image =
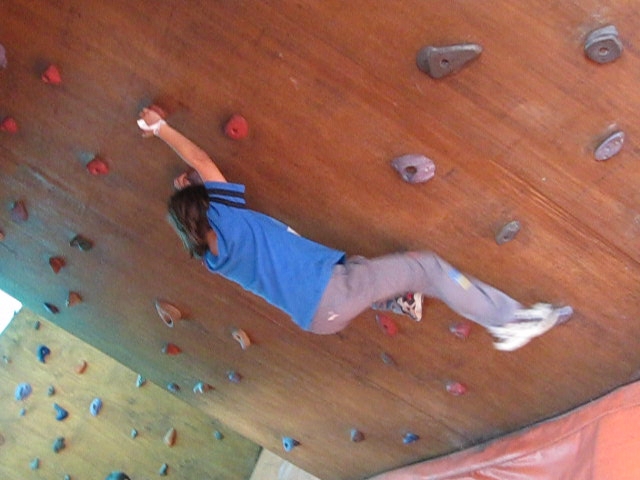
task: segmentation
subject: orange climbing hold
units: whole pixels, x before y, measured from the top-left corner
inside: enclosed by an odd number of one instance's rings
[[[171,447],[175,444],[177,436],[177,432],[176,432],[175,428],[171,427],[167,432],[164,437],[164,442],[166,445]]]
[[[67,298],[66,303],[66,307],[71,307],[76,305],[82,302],[82,298],[80,294],[76,292],[72,291],[70,291]]]
[[[235,140],[239,140],[247,137],[249,130],[249,126],[247,120],[239,114],[235,114],[229,119],[224,128],[225,135],[230,138]]]
[[[17,122],[13,117],[7,116],[0,123],[0,131],[3,131],[11,134],[15,134],[18,132],[19,128]]]
[[[42,81],[48,84],[55,85],[60,85],[62,82],[61,74],[57,66],[50,64],[46,69],[41,76]]]
[[[98,156],[95,156],[86,166],[87,170],[94,176],[106,175],[109,171],[109,167],[105,160]]]
[[[182,350],[176,345],[172,343],[166,343],[163,347],[162,351],[164,354],[173,355],[178,355]]]
[[[49,262],[50,266],[55,274],[59,273],[61,269],[65,266],[66,263],[63,257],[50,257]]]
[[[75,372],[78,374],[82,374],[85,372],[88,365],[86,361],[82,360],[75,368]]]

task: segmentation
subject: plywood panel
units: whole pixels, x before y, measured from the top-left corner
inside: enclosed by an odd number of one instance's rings
[[[159,5],[63,0],[54,3],[22,0],[0,4],[4,24],[0,40],[8,49],[9,68],[0,72],[1,114],[16,116],[22,128],[18,135],[0,137],[0,197],[5,206],[24,198],[32,215],[26,224],[11,223],[7,209],[0,211],[0,226],[7,238],[0,245],[0,285],[42,315],[45,300],[62,306],[69,290],[79,290],[86,302],[48,318],[162,386],[173,380],[184,387],[178,396],[273,451],[281,451],[281,437],[288,434],[302,443],[285,458],[321,478],[358,478],[462,448],[571,408],[638,375],[638,262],[637,80],[640,67],[634,43],[639,18],[631,1],[528,3],[454,1],[346,2],[165,2]],[[512,355],[493,351],[489,336],[478,327],[465,342],[452,337],[447,327],[460,319],[438,302],[429,302],[420,325],[399,318],[400,334],[392,339],[381,334],[367,311],[340,335],[322,338],[298,331],[284,315],[188,260],[163,217],[172,179],[181,169],[180,161],[160,142],[140,139],[133,120],[140,105],[156,98],[171,112],[170,121],[212,153],[229,179],[247,183],[249,205],[283,220],[304,235],[354,254],[376,255],[395,250],[434,249],[462,269],[501,288],[527,304],[542,299],[573,304],[576,319]],[[436,82],[415,68],[415,55],[423,45],[480,42],[485,51],[468,69]],[[581,45],[588,30],[609,22],[617,24],[625,49],[620,61],[600,67],[585,59]],[[437,164],[437,177],[421,187],[404,184],[389,165],[391,158],[409,152],[427,153]],[[597,138],[614,124],[627,131],[624,152],[604,164],[593,161],[592,150]],[[188,312],[189,320],[167,330],[154,312],[153,300],[166,297]],[[235,143],[223,137],[221,126],[234,111],[245,115],[252,129],[248,139]],[[516,217],[524,227],[514,242],[498,247],[493,238],[496,228]],[[57,88],[41,83],[37,72],[48,60],[59,63],[65,83]],[[96,151],[106,156],[112,172],[101,179],[89,176],[83,164]],[[243,327],[256,343],[245,352],[230,338],[232,327]],[[469,395],[453,399],[443,389],[450,378],[468,383]],[[73,250],[67,243],[78,232],[96,241],[90,253]],[[191,394],[190,386],[201,379],[214,384],[215,394],[204,399]],[[64,255],[68,266],[55,276],[46,264],[50,255]],[[182,346],[183,354],[173,359],[159,354],[166,340]],[[408,430],[421,434],[421,442],[403,446],[401,436]],[[367,440],[355,445],[348,440],[351,427],[363,430]],[[244,374],[238,386],[225,380],[230,368]],[[391,368],[380,360],[382,351],[392,355],[398,364]]]
[[[261,448],[235,433],[216,419],[177,399],[163,388],[149,383],[137,387],[137,374],[51,323],[23,309],[0,338],[0,351],[4,360],[0,369],[3,405],[0,434],[3,440],[0,450],[0,471],[4,479],[33,478],[62,478],[65,474],[75,479],[105,477],[112,471],[124,471],[132,478],[150,478],[157,475],[163,464],[168,464],[167,476],[179,479],[246,479],[251,475]],[[23,400],[17,400],[14,396],[17,385],[28,382],[33,392]],[[101,398],[102,406],[97,416],[92,416],[89,407],[95,398]],[[48,346],[50,353],[41,364],[36,354],[40,345]],[[66,447],[56,454],[51,446],[59,436],[64,438]],[[170,447],[163,440],[170,428],[176,429],[175,443]],[[68,417],[58,422],[53,404],[57,404],[68,412]],[[39,459],[39,469],[30,471],[34,459]],[[81,374],[76,370],[83,361],[87,366]],[[218,430],[224,437],[220,441],[213,435]],[[136,430],[138,436],[132,437],[131,430]]]

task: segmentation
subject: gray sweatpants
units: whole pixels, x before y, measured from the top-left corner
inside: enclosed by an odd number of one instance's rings
[[[392,254],[372,259],[361,257],[350,257],[345,263],[334,266],[332,276],[324,293],[309,330],[318,334],[332,334],[344,329],[356,316],[377,302],[400,296],[408,292],[420,292],[429,297],[441,300],[458,314],[483,326],[495,326],[504,324],[512,320],[515,311],[523,306],[499,290],[463,274],[432,252],[425,251]]]

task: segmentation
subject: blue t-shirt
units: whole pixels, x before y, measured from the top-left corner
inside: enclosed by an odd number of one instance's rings
[[[204,264],[209,270],[237,283],[247,290],[259,296],[288,314],[303,330],[308,330],[331,275],[333,266],[343,261],[345,256],[344,252],[333,249],[299,236],[284,224],[266,215],[247,209],[244,197],[245,185],[217,182],[205,182],[209,198],[208,219],[217,236],[218,256],[207,250],[204,257]]]

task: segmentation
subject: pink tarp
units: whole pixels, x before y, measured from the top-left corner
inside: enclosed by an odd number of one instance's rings
[[[640,382],[635,382],[562,416],[493,441],[441,458],[417,464],[374,477],[370,480],[561,480],[640,480]]]

